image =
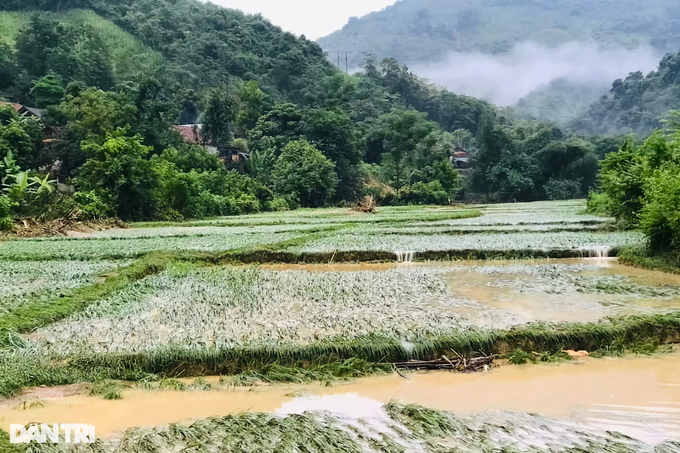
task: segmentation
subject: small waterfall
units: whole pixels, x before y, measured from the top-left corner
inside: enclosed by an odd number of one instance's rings
[[[415,252],[413,251],[395,251],[396,256],[398,262],[407,263],[413,262],[415,256]]]
[[[610,252],[612,248],[608,246],[592,246],[588,247],[582,247],[580,250],[583,254],[584,257],[595,258],[608,258]]]

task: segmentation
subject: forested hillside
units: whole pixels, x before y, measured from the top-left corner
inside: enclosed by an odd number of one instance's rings
[[[19,115],[10,104],[0,105],[0,174],[5,194],[0,197],[0,223],[21,217],[68,218],[180,219],[353,203],[369,195],[382,204],[447,204],[459,198],[485,196],[501,200],[567,199],[585,195],[596,182],[597,158],[610,150],[612,142],[599,140],[583,141],[558,128],[536,121],[518,121],[485,101],[454,94],[417,76],[394,59],[367,59],[360,74],[348,75],[332,67],[317,44],[282,31],[263,18],[191,0],[77,1],[44,2],[6,1],[0,19],[0,99],[43,109],[41,119]],[[188,145],[173,125],[201,122],[201,142]],[[462,177],[453,154],[462,148],[472,156]],[[74,188],[75,194],[56,191],[56,180]],[[206,151],[205,144],[220,149],[221,158]]]
[[[592,134],[617,134],[633,132],[645,136],[662,126],[661,121],[667,117],[669,110],[676,109],[680,104],[680,53],[666,55],[660,63],[658,70],[645,76],[640,72],[634,73],[625,78],[614,81],[613,85],[608,95],[602,97],[589,108],[587,114],[575,121],[574,128],[580,131]]]
[[[237,80],[256,80],[265,92],[276,100],[286,99],[301,102],[316,95],[320,80],[330,74],[331,66],[326,60],[320,47],[314,43],[282,31],[260,16],[245,15],[240,12],[198,2],[193,0],[163,1],[140,0],[136,1],[66,0],[60,2],[46,1],[15,1],[3,2],[2,10],[31,11],[40,10],[58,13],[50,19],[62,21],[66,17],[65,24],[69,25],[70,10],[77,8],[90,8],[104,18],[114,23],[165,57],[163,76],[187,89],[199,90],[209,86],[233,83]],[[58,47],[62,37],[54,36],[58,41],[43,44]],[[28,20],[25,14],[13,17],[24,23]]]
[[[400,0],[395,5],[361,18],[354,18],[341,30],[319,40],[319,44],[332,55],[337,51],[351,51],[351,66],[358,66],[366,56],[372,54],[378,58],[391,57],[409,65],[438,61],[455,51],[464,52],[478,51],[484,53],[498,54],[510,51],[517,43],[532,41],[550,46],[572,41],[590,42],[605,48],[621,47],[633,48],[647,43],[663,52],[677,49],[680,44],[680,6],[676,0],[656,0],[651,3],[632,0]]]

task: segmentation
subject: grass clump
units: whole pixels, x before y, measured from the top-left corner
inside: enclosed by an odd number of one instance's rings
[[[595,358],[610,357],[620,357],[627,354],[646,355],[651,355],[658,352],[673,352],[674,349],[672,345],[661,345],[657,339],[651,339],[640,339],[636,341],[626,341],[623,339],[618,339],[612,342],[604,344],[598,349],[592,352],[590,356]]]
[[[178,391],[186,391],[186,385],[177,379],[171,378],[164,378],[159,381],[159,390]]]
[[[433,437],[440,438],[456,434],[462,431],[460,426],[455,419],[445,412],[430,409],[415,405],[402,405],[392,401],[384,407],[391,418],[407,427],[412,433],[421,438]]]
[[[222,376],[220,382],[234,386],[252,386],[258,383],[306,383],[316,381],[331,385],[335,382],[373,375],[389,373],[393,371],[392,365],[384,363],[370,363],[361,359],[353,358],[348,360],[322,364],[313,364],[306,368],[299,365],[286,366],[275,363],[266,366],[256,371],[246,371],[231,377]]]
[[[0,429],[0,453],[25,453],[26,449],[25,445],[10,444],[10,437],[9,433],[5,432],[4,430]]]
[[[91,396],[100,396],[104,399],[109,400],[119,400],[123,398],[122,395],[123,390],[130,387],[124,383],[119,381],[107,380],[103,380],[95,383],[92,387],[90,393]]]
[[[508,362],[515,365],[519,365],[529,363],[556,363],[570,361],[574,359],[563,351],[526,351],[520,348],[516,348],[507,358]]]
[[[643,248],[625,248],[619,252],[619,263],[650,270],[655,270],[669,273],[680,274],[680,254],[671,253],[665,254],[654,254],[647,249]]]

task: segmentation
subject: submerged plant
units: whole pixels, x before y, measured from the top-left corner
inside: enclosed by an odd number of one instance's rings
[[[130,386],[118,381],[104,380],[95,383],[91,388],[90,395],[95,396],[100,396],[107,400],[118,400],[123,398],[122,395],[123,390]]]

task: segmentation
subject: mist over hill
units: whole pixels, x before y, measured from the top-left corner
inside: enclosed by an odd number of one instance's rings
[[[680,3],[674,0],[662,0],[651,2],[596,0],[518,0],[510,2],[501,0],[402,0],[392,6],[360,18],[354,18],[342,29],[318,41],[333,62],[337,51],[349,51],[351,66],[359,66],[368,55],[378,59],[391,57],[408,66],[413,72],[457,93],[477,97],[502,106],[517,106],[522,115],[563,124],[571,120],[610,89],[612,81],[638,71],[646,74],[656,68],[663,54],[680,49]]]
[[[359,66],[369,54],[377,58],[392,57],[410,66],[447,60],[453,52],[474,52],[497,55],[512,52],[518,44],[531,42],[550,47],[555,47],[572,41],[588,43],[603,49],[634,49],[648,44],[662,54],[680,48],[680,4],[675,0],[656,0],[652,2],[640,2],[636,0],[495,0],[402,0],[392,6],[360,18],[351,18],[347,26],[317,41],[332,57],[336,51],[350,51],[350,66]]]
[[[410,67],[414,72],[456,92],[480,98],[501,106],[513,105],[533,91],[558,79],[568,80],[582,85],[597,86],[605,92],[613,80],[639,70],[645,72],[655,69],[662,54],[648,46],[630,50],[621,48],[604,50],[592,44],[573,42],[564,44],[553,48],[532,42],[519,44],[506,54],[497,55],[457,52],[451,54],[444,60],[436,63],[420,64]]]

